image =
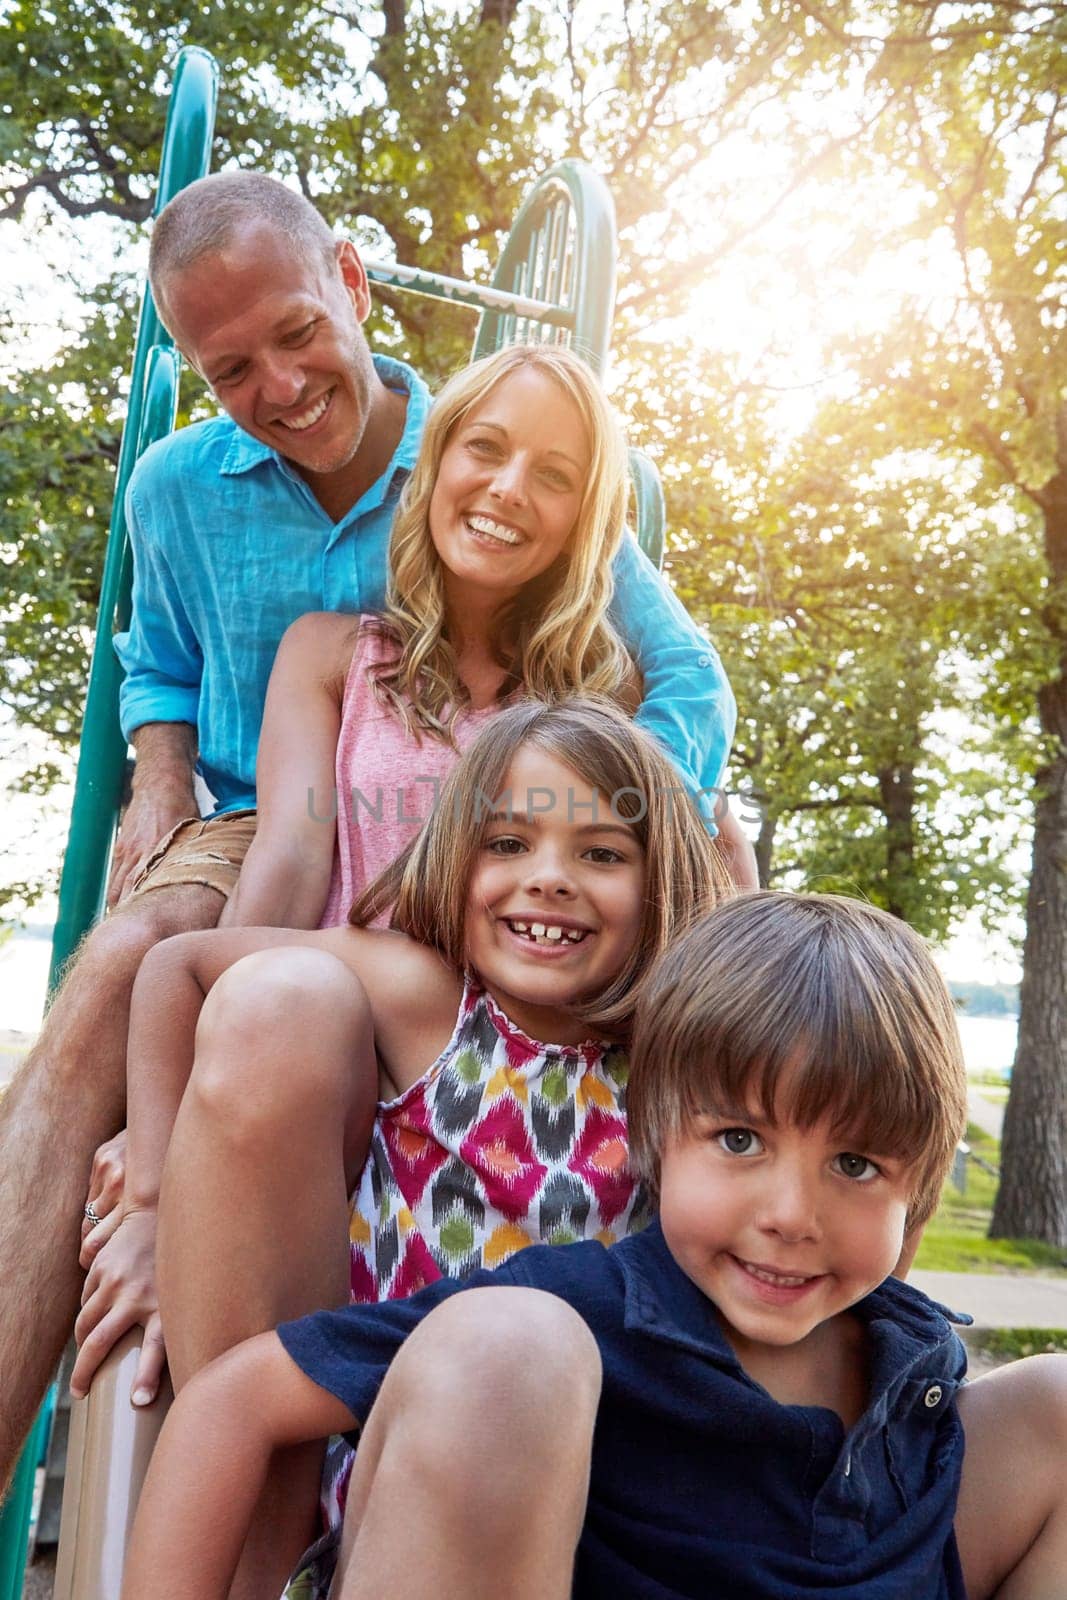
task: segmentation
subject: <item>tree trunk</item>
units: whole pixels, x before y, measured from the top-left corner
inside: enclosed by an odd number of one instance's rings
[[[1067,761],[1062,753],[1040,776],[1031,880],[1029,884],[1018,1041],[1002,1135],[1001,1178],[990,1229],[991,1237],[1025,1237],[1067,1247],[1067,1099],[1064,1076],[1067,1040]],[[1056,686],[1063,699],[1063,684]]]
[[[1045,518],[1045,546],[1053,583],[1045,621],[1060,645],[1059,675],[1038,694],[1041,727],[1054,743],[1054,757],[1038,775],[1032,872],[1029,884],[1017,1048],[1003,1130],[1000,1185],[990,1229],[991,1237],[1028,1237],[1067,1248],[1067,626],[1062,601],[1067,575],[1067,407],[1059,430],[1060,456],[1058,472],[1037,496]]]
[[[878,773],[879,790],[886,827],[886,908],[895,916],[907,921],[908,911],[908,887],[912,878],[914,853],[914,807],[915,799],[914,766],[907,764],[884,769]]]
[[[759,833],[754,846],[760,888],[765,889],[770,887],[771,870],[777,817],[767,806],[761,808]]]

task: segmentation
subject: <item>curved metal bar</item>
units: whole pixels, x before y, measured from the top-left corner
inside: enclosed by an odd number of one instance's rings
[[[128,620],[131,572],[124,508],[125,489],[136,458],[147,444],[173,426],[177,400],[178,359],[146,287],[141,311],[132,369],[129,404],[121,443],[70,825],[62,875],[49,974],[49,994],[53,993],[67,960],[103,908],[107,869],[124,779],[127,749],[118,727],[117,706],[121,672],[112,644],[113,627]],[[164,133],[156,212],[180,189],[209,170],[219,74],[213,58],[201,48],[184,48],[178,58]],[[42,1409],[15,1471],[12,1490],[0,1506],[0,1600],[16,1600],[22,1592],[35,1468],[50,1413]]]
[[[112,644],[112,632],[128,623],[131,571],[124,503],[127,484],[138,455],[150,442],[172,428],[177,405],[178,357],[145,287],[132,368],[129,405],[121,442],[95,641],[86,702],[70,831],[62,876],[49,979],[50,993],[81,937],[102,912],[108,861],[124,779],[127,749],[118,726],[117,706],[122,674]],[[219,74],[212,56],[198,48],[186,48],[178,59],[165,131],[156,212],[181,188],[208,171]],[[168,414],[168,425],[143,425],[149,411],[158,419]],[[170,382],[170,398],[157,397],[157,386]]]
[[[658,570],[662,569],[665,546],[666,514],[665,500],[659,472],[654,462],[640,449],[632,447],[628,451],[631,482],[635,500],[637,537],[641,548]]]
[[[437,274],[431,274],[398,263],[373,260],[363,256],[362,260],[368,279],[372,282],[402,289],[409,292],[479,308],[493,310],[572,330],[576,319],[573,310],[559,305],[557,301],[525,298],[492,287],[479,285]]]
[[[178,403],[178,353],[159,319],[146,285],[134,350],[128,410],[120,444],[101,592],[74,791],[48,974],[48,993],[53,994],[66,963],[104,907],[107,870],[126,770],[126,742],[118,728],[118,690],[123,676],[111,641],[115,626],[124,627],[130,618],[131,561],[125,514],[126,484],[142,449],[173,429]],[[218,68],[208,52],[191,46],[179,54],[166,119],[155,212],[195,178],[202,178],[210,166],[219,81]],[[13,1487],[0,1508],[0,1600],[19,1600],[26,1556],[32,1484],[43,1432],[47,1430],[51,1414],[42,1409],[14,1473]]]
[[[601,374],[607,359],[615,300],[617,244],[614,205],[605,181],[585,162],[569,159],[555,165],[527,194],[512,228],[493,278],[493,287],[506,293],[541,300],[559,295],[559,303],[573,313],[574,323],[570,344]],[[518,329],[516,316],[503,312],[486,312],[480,321],[472,358],[484,356],[525,332]],[[573,213],[573,226],[568,226],[568,213]]]

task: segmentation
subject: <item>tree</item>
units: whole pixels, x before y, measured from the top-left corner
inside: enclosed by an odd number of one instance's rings
[[[582,154],[605,173],[617,199],[623,255],[615,346],[617,390],[636,436],[662,462],[671,504],[671,575],[724,647],[743,710],[737,761],[764,804],[760,850],[768,879],[854,887],[940,936],[969,903],[997,918],[1010,895],[990,805],[1035,783],[1036,827],[1018,1057],[1008,1111],[996,1229],[1067,1242],[1067,1092],[1061,1066],[1067,1027],[1067,611],[1067,414],[1064,409],[1062,61],[1067,5],[1006,0],[770,0],[764,5],[642,0],[604,9],[587,0],[357,3],[342,15],[325,5],[207,7],[179,24],[140,2],[91,9],[56,0],[46,10],[16,3],[0,26],[5,133],[1,205],[14,217],[35,205],[131,231],[147,217],[162,124],[164,74],[181,42],[202,42],[225,63],[217,156],[285,174],[365,242],[452,272],[493,256],[526,182],[559,154]],[[4,498],[15,525],[0,616],[26,619],[15,569],[25,553],[43,575],[45,606],[89,606],[92,566],[57,584],[93,516],[62,505],[47,475],[85,469],[86,504],[97,508],[121,385],[96,323],[65,358],[71,381],[30,373],[14,387],[0,440]],[[386,296],[373,335],[437,377],[462,357],[470,326],[464,314]],[[81,643],[61,645],[58,619],[51,667],[13,687],[21,715],[64,736]],[[693,306],[709,319],[741,262],[753,314],[747,342],[723,319],[713,341],[696,342]],[[974,727],[962,742],[944,732],[965,713]],[[809,388],[808,404],[790,410],[788,391]],[[797,380],[799,349],[813,376]]]
[[[858,368],[871,389],[891,387],[907,396],[915,432],[926,418],[943,442],[941,448],[979,465],[987,499],[1000,498],[1018,525],[1040,538],[1049,576],[1043,595],[1036,588],[1020,607],[1018,634],[1023,654],[1033,658],[1033,636],[1043,624],[1053,654],[1036,697],[1045,750],[1035,776],[1035,835],[1028,901],[1018,1049],[1004,1126],[1001,1181],[991,1231],[1067,1245],[1067,1087],[1063,1053],[1067,1030],[1067,699],[1067,401],[1063,389],[1067,336],[1064,302],[1065,178],[1062,59],[1067,30],[1067,7],[1007,4],[802,7],[864,71],[872,96],[891,91],[894,110],[879,131],[868,158],[891,163],[924,193],[924,231],[941,230],[959,263],[962,290],[940,322],[899,328],[875,343]],[[992,663],[988,687],[1000,704],[1027,685],[1008,654]],[[872,36],[854,26],[861,10],[880,26]]]

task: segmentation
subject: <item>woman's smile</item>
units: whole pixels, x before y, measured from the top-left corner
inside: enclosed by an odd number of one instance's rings
[[[564,552],[577,520],[592,458],[587,429],[577,405],[552,378],[530,366],[509,373],[458,422],[443,451],[429,509],[430,536],[442,563],[450,606],[460,615],[480,589],[496,603],[508,600],[525,584],[542,575]]]

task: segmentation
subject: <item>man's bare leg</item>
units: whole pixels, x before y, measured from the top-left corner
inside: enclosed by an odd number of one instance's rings
[[[40,1038],[0,1100],[0,1372],[3,1376],[3,1404],[0,1408],[0,1487],[5,1485],[73,1325],[83,1277],[78,1261],[83,1203],[94,1149],[121,1127],[124,1119],[126,1043],[130,994],[138,966],[147,950],[161,939],[175,933],[215,925],[225,900],[219,892],[198,885],[162,888],[134,898],[88,936],[49,1013]]]
[[[364,1429],[350,1487],[342,1551],[334,1589],[343,1600],[472,1600],[567,1600],[587,1497],[592,1439],[601,1382],[600,1357],[590,1330],[566,1303],[540,1291],[502,1288],[470,1290],[439,1305],[408,1339],[390,1368]]]

